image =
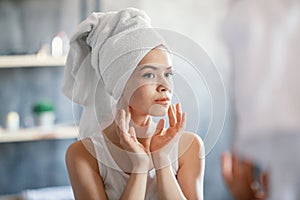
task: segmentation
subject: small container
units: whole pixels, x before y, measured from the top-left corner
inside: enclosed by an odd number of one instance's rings
[[[33,108],[34,117],[35,125],[38,126],[45,128],[50,128],[54,125],[55,119],[55,111],[54,107],[52,103],[47,101],[41,101],[37,103],[36,103]]]
[[[51,53],[53,57],[59,57],[63,55],[63,42],[62,38],[58,35],[54,37],[51,43]]]
[[[64,31],[60,31],[62,32],[57,33],[55,37],[52,39],[51,46],[51,55],[54,57],[58,57],[62,56],[67,55],[70,47],[69,46],[69,40],[65,32]]]
[[[19,129],[20,127],[20,120],[19,116],[17,112],[12,112],[14,111],[10,112],[9,112],[6,117],[6,129],[9,131],[15,131]]]

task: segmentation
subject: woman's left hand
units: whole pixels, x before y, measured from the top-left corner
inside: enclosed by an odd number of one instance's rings
[[[162,119],[158,122],[157,127],[155,133],[152,137],[150,145],[150,149],[153,161],[155,168],[159,167],[163,167],[166,165],[170,164],[169,155],[174,145],[178,141],[184,130],[186,121],[186,114],[182,112],[180,104],[175,104],[177,105],[171,104],[168,110],[169,123],[169,127],[165,130],[164,129],[164,123],[165,123],[164,119]]]

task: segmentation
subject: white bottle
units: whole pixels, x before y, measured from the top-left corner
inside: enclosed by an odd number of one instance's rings
[[[51,45],[51,53],[53,57],[58,57],[63,56],[68,54],[69,48],[69,40],[66,33],[63,31],[60,32],[59,31],[53,39]]]
[[[17,112],[9,112],[6,117],[6,127],[8,131],[15,131],[19,129],[20,127],[20,120],[19,116]]]
[[[62,38],[58,35],[54,37],[51,44],[51,53],[53,57],[59,57],[63,55],[63,42]]]

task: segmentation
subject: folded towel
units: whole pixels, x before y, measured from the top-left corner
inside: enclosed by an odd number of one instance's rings
[[[116,104],[120,97],[128,79],[142,58],[152,49],[162,44],[166,46],[163,39],[151,26],[149,18],[144,11],[133,8],[128,8],[117,12],[99,13],[93,13],[79,25],[70,42],[70,49],[65,70],[63,89],[63,93],[74,102],[83,106],[83,112],[79,127],[79,138],[87,137],[102,130],[112,122]]]
[[[57,186],[53,187],[49,187],[37,189],[33,189],[25,190],[22,192],[22,198],[20,199],[27,200],[73,200],[74,198],[71,186]]]

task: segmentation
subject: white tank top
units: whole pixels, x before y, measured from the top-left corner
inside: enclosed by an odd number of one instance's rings
[[[121,170],[114,160],[107,146],[103,135],[101,133],[96,136],[91,136],[91,140],[93,143],[97,158],[98,162],[99,171],[103,181],[106,194],[109,200],[119,200],[124,190],[128,180],[130,176]],[[156,178],[155,169],[153,169],[148,172],[147,184],[145,198],[147,200],[154,200],[158,199],[157,192]],[[178,147],[173,149],[172,156],[176,156],[176,159],[171,159],[176,161],[172,162],[172,168],[175,176],[177,174],[178,166]]]

